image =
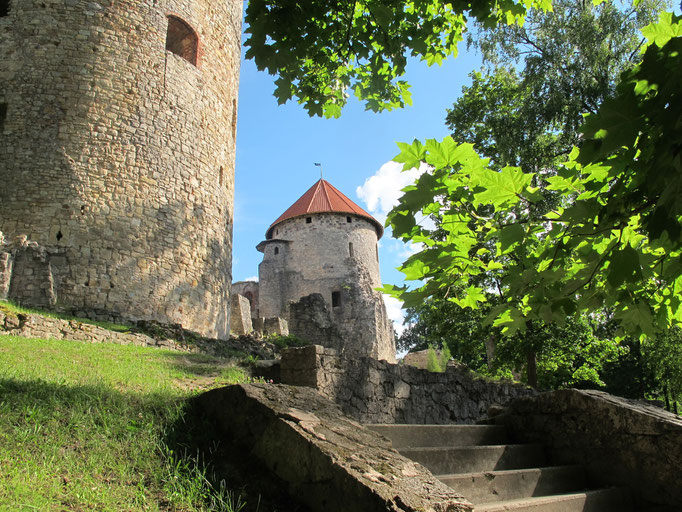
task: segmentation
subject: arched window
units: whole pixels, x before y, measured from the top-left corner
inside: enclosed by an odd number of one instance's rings
[[[166,49],[179,56],[196,66],[198,58],[198,45],[199,41],[196,33],[189,24],[177,17],[170,15],[168,17],[168,27],[166,45]]]
[[[274,250],[274,254],[277,255],[279,254],[279,247],[275,247]]]

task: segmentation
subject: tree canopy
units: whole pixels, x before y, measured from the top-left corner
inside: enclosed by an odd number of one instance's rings
[[[487,27],[499,23],[521,23],[528,9],[551,9],[551,0],[456,0],[452,1],[426,0],[250,0],[246,10],[247,34],[246,57],[254,60],[258,68],[277,76],[275,94],[280,104],[295,98],[312,115],[338,118],[351,90],[372,112],[401,107],[411,103],[409,85],[399,78],[404,75],[408,57],[418,57],[430,65],[439,63],[449,56],[456,56],[458,43],[463,40],[468,21],[472,19]]]
[[[648,41],[641,63],[624,73],[613,98],[605,100],[597,113],[588,116],[583,127],[581,145],[573,150],[568,161],[547,183],[562,199],[557,207],[540,216],[530,215],[533,205],[544,199],[533,184],[534,175],[514,166],[492,169],[489,160],[481,158],[470,143],[458,144],[451,138],[401,145],[402,152],[395,158],[407,169],[426,163],[432,169],[406,190],[400,204],[388,216],[394,235],[408,241],[425,243],[425,249],[409,258],[402,267],[407,280],[418,280],[424,283],[415,290],[387,286],[385,290],[405,300],[408,306],[444,290],[451,290],[450,299],[467,308],[485,301],[485,285],[471,284],[471,277],[486,272],[500,277],[496,285],[505,291],[506,302],[491,309],[491,318],[509,334],[525,329],[528,319],[559,323],[576,312],[609,308],[631,335],[654,334],[655,327],[664,328],[681,321],[682,241],[680,192],[682,167],[682,102],[680,97],[682,78],[682,24],[679,17],[665,12],[659,21],[643,29]],[[434,239],[432,233],[414,220],[422,215],[438,215],[446,236]]]

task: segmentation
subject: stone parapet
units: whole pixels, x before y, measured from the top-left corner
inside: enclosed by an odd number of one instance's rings
[[[519,397],[536,394],[534,390],[523,385],[508,382],[483,379],[464,367],[448,367],[444,373],[435,373],[408,366],[393,364],[367,357],[352,358],[340,356],[333,350],[314,345],[306,347],[288,349],[282,352],[281,375],[282,383],[311,387],[338,404],[345,413],[355,419],[367,423],[395,423],[428,424],[474,423],[487,416],[490,406],[503,405]]]
[[[456,512],[473,510],[473,506],[458,493],[441,482],[423,467],[398,454],[387,439],[344,416],[339,407],[310,389],[292,386],[257,384],[244,384],[215,389],[197,397],[198,406],[223,429],[225,437],[250,456],[257,458],[272,472],[287,483],[290,492],[314,511],[335,512],[361,511],[366,512]]]
[[[506,425],[513,435],[516,442],[543,443],[553,464],[583,464],[591,481],[603,485],[624,486],[631,491],[637,505],[636,510],[648,510],[651,504],[662,506],[659,510],[678,510],[682,501],[682,486],[680,482],[680,469],[682,465],[682,418],[651,405],[610,395],[600,391],[571,389],[548,392],[515,401],[494,418],[496,423]]]

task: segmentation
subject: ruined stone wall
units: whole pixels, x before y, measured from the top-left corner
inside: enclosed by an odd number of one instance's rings
[[[232,284],[231,293],[242,295],[249,300],[251,315],[252,318],[256,318],[260,316],[259,311],[259,283],[254,281],[242,281],[233,283]]]
[[[636,510],[653,510],[649,505],[653,503],[663,507],[655,510],[678,510],[682,499],[679,470],[682,465],[682,418],[653,406],[638,401],[625,399],[597,391],[572,389],[549,392],[515,401],[503,412],[494,418],[496,423],[507,426],[515,442],[542,443],[546,448],[552,464],[582,464],[586,469],[590,480],[601,485],[625,486],[633,495]]]
[[[291,348],[282,352],[281,367],[281,381],[285,384],[313,387],[324,396],[337,403],[346,414],[361,422],[373,423],[442,424],[466,423],[470,424],[487,417],[489,407],[493,405],[504,405],[517,398],[535,394],[535,390],[519,384],[489,380],[478,377],[466,368],[448,367],[444,373],[435,373],[409,366],[397,365],[367,357],[355,358],[337,356],[336,351],[318,346]]]
[[[232,0],[10,0],[9,16],[0,17],[0,105],[7,109],[0,133],[0,229],[9,239],[22,234],[45,248],[50,255],[57,309],[82,316],[114,320],[150,319],[179,324],[212,337],[228,336],[234,157],[242,1]],[[179,17],[192,27],[199,39],[197,66],[165,49],[169,14]]]
[[[316,293],[324,298],[333,321],[346,343],[344,350],[350,353],[395,361],[395,351],[392,324],[388,318],[382,296],[373,289],[381,285],[377,248],[377,233],[374,224],[361,217],[339,213],[317,213],[285,220],[273,229],[273,238],[260,245],[265,257],[259,267],[260,286],[259,305],[261,316],[286,316],[288,302]],[[289,318],[289,324],[293,334],[292,324],[297,320]]]

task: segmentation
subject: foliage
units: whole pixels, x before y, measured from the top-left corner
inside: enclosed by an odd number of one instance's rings
[[[437,354],[433,345],[428,345],[427,356],[427,370],[431,372],[436,372],[441,373],[445,372],[448,363],[452,357],[448,345],[444,344],[442,347],[440,354]]]
[[[456,55],[458,42],[462,41],[469,17],[488,27],[498,23],[521,23],[528,8],[551,9],[551,0],[482,0],[478,2],[427,0],[334,0],[323,2],[315,0],[250,0],[246,10],[247,33],[246,58],[254,60],[258,68],[277,76],[275,94],[280,104],[296,97],[310,115],[338,117],[347,100],[349,89],[373,111],[397,108],[411,103],[409,85],[399,78],[404,74],[409,57],[417,57],[431,65],[441,63],[446,57]]]
[[[408,320],[411,324],[398,341],[402,350],[421,350],[431,342],[449,347],[454,357],[478,373],[493,377],[517,378],[529,384],[529,377],[525,368],[529,354],[536,358],[537,368],[537,386],[546,389],[554,389],[579,386],[600,386],[604,384],[602,374],[604,366],[617,360],[626,350],[609,337],[600,337],[595,334],[593,327],[586,319],[567,318],[564,327],[533,322],[524,334],[507,337],[500,336],[500,329],[484,323],[484,319],[496,298],[491,296],[479,309],[463,308],[453,302],[439,298],[431,298],[408,310]]]
[[[562,323],[577,312],[609,308],[631,336],[640,336],[682,321],[679,290],[682,285],[682,264],[680,256],[682,238],[680,202],[682,139],[682,89],[682,22],[669,12],[643,30],[649,41],[640,64],[624,73],[614,98],[605,101],[597,114],[588,116],[583,129],[583,142],[556,176],[548,178],[549,186],[560,198],[559,206],[541,216],[530,215],[532,207],[544,198],[532,184],[534,175],[512,166],[492,170],[487,159],[479,158],[471,144],[456,144],[452,138],[400,145],[402,151],[396,158],[407,169],[427,163],[433,171],[423,174],[415,185],[406,188],[400,204],[388,216],[395,237],[425,245],[425,249],[409,258],[401,267],[407,279],[423,281],[416,290],[387,286],[383,289],[412,306],[440,292],[462,307],[476,307],[486,300],[487,284],[470,284],[470,278],[486,274],[492,287],[503,292],[504,302],[491,309],[490,319],[508,335],[526,329],[527,320]],[[418,215],[436,215],[443,233],[435,240],[430,230],[415,223]]]
[[[585,113],[595,113],[602,102],[614,94],[619,75],[639,60],[638,50],[642,42],[639,29],[655,20],[665,3],[660,0],[639,1],[637,5],[605,2],[596,7],[589,2],[577,2],[570,0],[553,0],[553,13],[531,10],[522,25],[502,25],[477,32],[471,41],[480,49],[488,65],[486,73],[472,73],[472,86],[463,88],[463,94],[448,112],[446,122],[458,142],[472,142],[480,155],[490,158],[495,167],[510,165],[520,166],[524,172],[544,172],[555,167],[558,159],[564,159],[579,139],[578,129]]]
[[[266,338],[270,341],[280,350],[282,350],[291,347],[301,347],[305,346],[310,345],[310,342],[299,338],[292,334],[286,336],[280,335],[276,335]]]

